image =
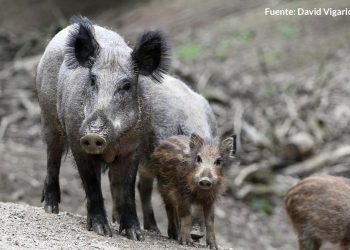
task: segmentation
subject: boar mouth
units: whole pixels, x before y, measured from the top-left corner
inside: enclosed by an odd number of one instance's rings
[[[204,190],[208,190],[212,189],[212,186],[208,187],[205,187],[198,185],[199,189]]]

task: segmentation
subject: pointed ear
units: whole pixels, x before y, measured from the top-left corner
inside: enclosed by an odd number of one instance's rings
[[[223,158],[229,159],[233,157],[236,153],[237,146],[236,139],[236,135],[232,135],[221,142],[220,147],[220,153]]]
[[[169,49],[168,45],[167,40],[164,35],[161,31],[149,31],[142,34],[137,43],[132,53],[132,58],[136,72],[145,76],[150,76],[154,81],[161,82],[163,74],[167,73],[170,64],[169,53]]]
[[[193,151],[197,151],[202,147],[204,142],[203,138],[198,135],[199,134],[193,133],[192,132],[190,139],[190,150]]]
[[[75,68],[79,66],[90,68],[93,64],[98,54],[100,47],[94,36],[94,29],[93,25],[91,21],[85,17],[79,16],[73,16],[71,19],[71,23],[75,24],[71,28],[68,38],[66,50],[67,58],[67,63],[69,68]]]

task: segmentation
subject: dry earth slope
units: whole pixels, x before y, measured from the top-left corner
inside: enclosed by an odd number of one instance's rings
[[[65,212],[55,215],[45,213],[42,208],[34,207],[27,205],[22,205],[11,203],[4,203],[0,202],[0,249],[12,250],[13,249],[93,249],[142,249],[146,250],[151,249],[194,249],[194,248],[180,245],[175,241],[170,241],[165,237],[145,232],[145,240],[141,242],[132,241],[116,233],[117,226],[113,224],[113,228],[115,231],[114,236],[110,238],[99,236],[92,232],[87,231],[85,228],[86,219],[85,217]]]

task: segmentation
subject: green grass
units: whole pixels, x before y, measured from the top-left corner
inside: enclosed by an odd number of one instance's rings
[[[204,47],[203,45],[194,43],[192,44],[190,44],[182,45],[176,48],[175,52],[178,58],[182,61],[187,61],[185,62],[192,61],[198,58],[203,51]]]
[[[236,38],[238,40],[236,41],[243,42],[249,42],[253,40],[255,36],[254,32],[253,32],[249,30],[247,30],[243,31],[239,32],[239,33]]]
[[[251,205],[253,207],[259,211],[269,215],[273,213],[274,207],[273,203],[267,197],[261,196],[254,196],[250,198],[249,202]]]
[[[276,49],[276,50],[269,52],[265,53],[264,58],[266,65],[269,69],[274,70],[275,70],[279,68],[279,65],[283,55],[283,51],[280,49]]]
[[[289,38],[294,38],[296,36],[296,32],[295,31],[291,26],[285,25],[284,26],[280,26],[278,29],[280,34],[284,37]]]
[[[233,36],[227,37],[220,41],[217,48],[214,53],[215,57],[220,60],[225,60],[228,56],[233,47],[236,46],[240,44],[247,43],[253,40],[254,38],[254,33],[246,30],[247,31],[242,31],[237,34]]]

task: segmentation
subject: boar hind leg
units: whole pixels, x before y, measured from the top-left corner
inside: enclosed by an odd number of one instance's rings
[[[216,241],[215,231],[214,218],[214,205],[203,206],[205,220],[206,230],[206,243],[210,248],[211,249],[218,249],[218,247]]]
[[[299,241],[298,239],[299,245],[299,250],[319,250],[321,246],[322,242],[321,240],[310,235],[309,230],[307,230],[308,226],[303,226],[306,230],[299,235]]]
[[[179,226],[178,225],[178,221],[175,207],[173,205],[169,200],[165,199],[164,198],[165,207],[167,215],[168,221],[168,235],[170,239],[178,240],[178,230]]]
[[[118,222],[120,225],[120,219],[121,205],[119,201],[121,201],[123,192],[122,193],[121,187],[122,189],[122,179],[119,173],[118,167],[116,166],[111,166],[110,165],[108,174],[110,183],[110,188],[112,199],[113,206],[112,209],[112,221],[114,222]]]
[[[142,206],[144,221],[144,229],[154,231],[159,233],[160,232],[157,226],[151,202],[153,185],[154,177],[150,170],[145,166],[141,165],[139,172],[139,180],[138,187],[140,195]]]
[[[101,168],[100,164],[97,160],[92,157],[87,157],[73,151],[73,155],[77,165],[78,169],[86,195],[87,201],[87,229],[92,230],[98,234],[108,236],[112,236],[112,232],[109,225],[106,214],[104,206],[104,202],[102,193],[101,188]]]
[[[44,202],[44,208],[47,213],[59,213],[60,194],[59,175],[62,155],[64,150],[64,138],[58,131],[54,131],[47,128],[44,135],[47,146],[47,175],[45,180],[44,187],[42,193],[42,202]]]

